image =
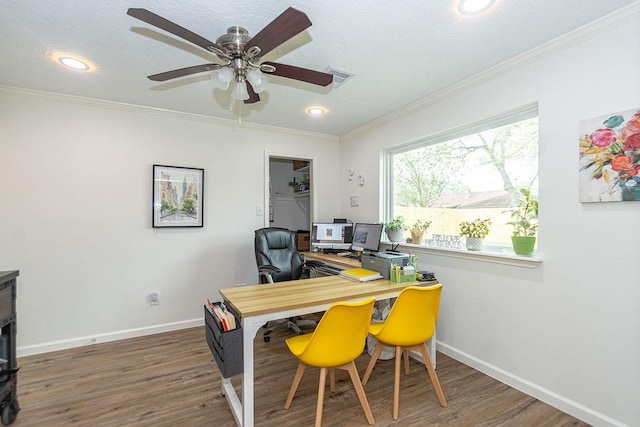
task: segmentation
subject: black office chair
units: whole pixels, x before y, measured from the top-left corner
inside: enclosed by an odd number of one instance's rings
[[[324,265],[318,261],[309,261],[305,262],[296,247],[296,232],[283,228],[272,227],[255,230],[255,255],[261,284],[272,283],[316,276],[315,268]],[[263,337],[265,342],[269,341],[271,332],[277,327],[287,327],[298,334],[302,333],[300,326],[316,326],[315,321],[301,319],[297,317],[287,319],[270,328],[265,324]]]

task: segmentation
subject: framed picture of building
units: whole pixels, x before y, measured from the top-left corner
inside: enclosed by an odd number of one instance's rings
[[[204,169],[161,165],[153,165],[153,174],[152,227],[203,227],[203,197]]]

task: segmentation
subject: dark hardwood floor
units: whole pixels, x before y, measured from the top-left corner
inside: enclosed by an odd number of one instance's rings
[[[19,358],[18,397],[21,409],[13,426],[234,426],[234,419],[221,392],[218,369],[205,341],[203,327]],[[583,422],[503,384],[438,352],[438,373],[449,407],[444,409],[440,406],[425,369],[416,361],[411,361],[411,376],[401,378],[400,419],[394,422],[391,415],[393,396],[393,361],[379,361],[365,389],[377,426],[397,425],[402,426],[587,426]],[[256,339],[256,425],[277,427],[290,426],[310,426],[314,424],[318,377],[318,369],[308,368],[289,411],[282,409],[297,365],[297,360],[289,354],[282,340],[290,334],[282,330],[275,333],[269,343],[263,343],[260,333]],[[337,371],[336,393],[326,392],[323,416],[323,426],[367,426],[366,420],[346,372]],[[365,353],[356,361],[360,374],[364,373],[369,356]],[[240,377],[234,377],[234,384],[240,384]]]

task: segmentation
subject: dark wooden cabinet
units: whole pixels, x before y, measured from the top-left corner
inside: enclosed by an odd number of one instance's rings
[[[15,420],[19,409],[17,398],[17,372],[18,370],[16,358],[16,279],[20,271],[5,271],[0,273],[0,327],[1,329],[0,340],[0,419],[4,425],[12,424]]]

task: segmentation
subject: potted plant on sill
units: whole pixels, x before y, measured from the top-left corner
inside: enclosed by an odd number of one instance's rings
[[[404,231],[407,230],[407,226],[404,223],[404,216],[398,216],[391,221],[385,224],[384,225],[384,229],[390,242],[396,243],[404,241]]]
[[[514,252],[519,255],[533,255],[536,239],[536,235],[538,227],[537,216],[538,218],[538,201],[532,195],[529,189],[523,188],[519,190],[521,195],[515,202],[514,207],[510,210],[512,221],[506,223],[514,227],[511,238]]]
[[[418,244],[422,244],[424,235],[432,222],[427,220],[423,221],[419,219],[409,228],[411,235],[411,243]]]
[[[469,250],[481,250],[483,240],[489,233],[489,226],[491,223],[491,219],[482,219],[478,218],[472,221],[463,221],[460,225],[460,234],[462,237],[466,237],[466,248]]]

